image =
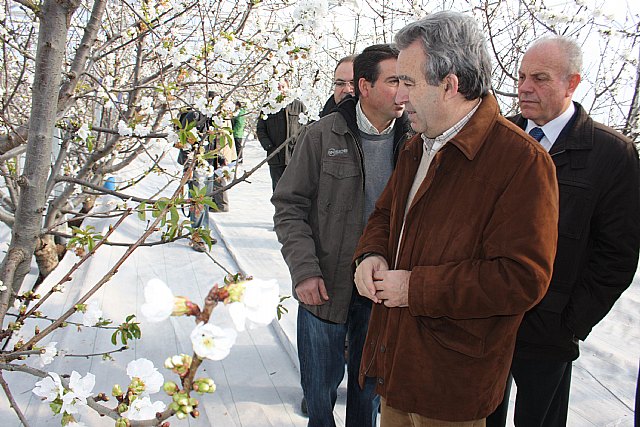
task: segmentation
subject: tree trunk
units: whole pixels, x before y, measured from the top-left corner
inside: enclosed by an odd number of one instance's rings
[[[58,93],[60,89],[69,20],[79,4],[74,0],[46,0],[38,13],[40,23],[35,66],[27,148],[24,171],[17,181],[21,188],[21,196],[17,207],[10,246],[0,268],[0,276],[7,288],[15,293],[19,291],[23,281],[30,268],[31,260],[41,231],[43,214],[45,210],[45,193],[46,181],[49,173],[52,148],[52,138],[55,121]],[[1,292],[0,297],[0,323],[1,325],[11,300],[11,292]]]

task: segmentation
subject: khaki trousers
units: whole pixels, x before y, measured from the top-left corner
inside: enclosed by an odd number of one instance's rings
[[[485,418],[479,420],[459,422],[455,422],[445,421],[427,418],[415,413],[409,413],[395,409],[386,405],[386,400],[381,397],[381,427],[486,427]]]

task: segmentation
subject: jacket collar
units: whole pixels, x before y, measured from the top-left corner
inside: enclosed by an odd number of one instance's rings
[[[551,149],[550,154],[562,150],[589,150],[593,148],[593,144],[594,126],[593,121],[584,109],[579,103],[574,101],[575,113],[563,129]],[[528,121],[519,114],[510,118],[514,123],[524,130]]]
[[[356,117],[356,105],[358,101],[358,97],[348,95],[334,108],[333,112],[337,112],[339,114],[345,119],[344,121],[336,120],[333,121],[332,131],[341,135],[346,134],[350,129],[354,135],[358,135],[358,131]]]
[[[347,95],[336,107],[333,112],[341,115],[345,120],[333,120],[332,131],[340,135],[344,135],[350,130],[355,137],[358,144],[360,143],[360,136],[356,116],[356,105],[359,99],[355,96]],[[394,133],[394,162],[396,161],[400,150],[404,143],[413,133],[407,113],[405,111],[400,118],[396,119]]]
[[[500,114],[497,102],[495,98],[492,94],[488,94],[483,99],[480,105],[469,121],[449,142],[457,147],[469,160],[473,160],[486,141],[494,125]]]

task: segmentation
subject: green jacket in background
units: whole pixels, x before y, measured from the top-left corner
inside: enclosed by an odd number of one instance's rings
[[[246,118],[246,114],[247,114],[245,109],[241,107],[239,110],[237,110],[231,120],[233,133],[234,138],[244,138],[244,131]]]

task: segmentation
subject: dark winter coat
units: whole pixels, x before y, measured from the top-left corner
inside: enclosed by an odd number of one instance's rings
[[[194,110],[188,110],[182,112],[179,117],[182,128],[186,127],[188,123],[196,121],[196,128],[200,134],[205,139],[202,143],[205,148],[205,152],[216,150],[218,148],[218,139],[211,138],[206,135],[211,125],[211,120],[199,112]],[[226,160],[220,155],[216,155],[206,160],[214,169],[216,169],[227,164]],[[179,164],[183,165],[187,162],[188,156],[192,149],[192,146],[187,149],[180,149],[177,161]]]
[[[256,134],[261,145],[266,152],[268,156],[287,140],[287,111],[286,107],[276,113],[268,115],[266,120],[259,116],[256,127]],[[282,149],[267,162],[271,166],[284,166],[286,163],[286,150]],[[305,111],[304,104],[298,100],[294,100],[291,104],[295,104],[293,110]]]
[[[579,354],[578,340],[584,340],[593,328],[609,311],[621,294],[631,283],[637,267],[640,238],[640,194],[638,153],[630,140],[608,127],[593,121],[579,103],[575,103],[576,111],[571,121],[567,124],[550,150],[550,155],[555,163],[560,195],[560,207],[558,247],[549,291],[541,302],[525,315],[518,333],[515,357],[548,359],[567,361],[576,359]],[[522,128],[526,128],[526,120],[519,115],[511,119]]]
[[[323,108],[320,113],[319,116],[321,118],[329,114],[335,109],[337,105],[336,103],[333,95],[331,95],[324,105]]]
[[[337,111],[308,126],[299,137],[291,162],[280,180],[271,200],[275,207],[274,221],[276,234],[282,246],[282,254],[290,270],[294,297],[296,284],[310,277],[323,277],[330,300],[318,306],[301,305],[316,316],[337,323],[345,323],[354,286],[351,258],[363,229],[364,193],[364,167],[359,133],[356,121],[356,109],[357,98],[349,97],[340,103]],[[410,128],[407,118],[396,119],[394,142],[394,162]]]
[[[423,142],[420,136],[413,137],[401,151],[396,167],[371,216],[356,250],[354,259],[368,253],[381,254],[391,267],[397,252],[397,269],[411,271],[408,289],[408,307],[389,308],[374,303],[360,367],[361,385],[365,376],[377,377],[377,391],[391,407],[435,419],[451,421],[465,421],[481,419],[492,413],[502,400],[518,328],[523,315],[543,297],[550,281],[557,237],[558,193],[553,163],[547,152],[529,136],[501,116],[495,98],[488,94],[466,125],[437,152],[406,216],[402,242],[400,238],[407,199],[422,157]]]

